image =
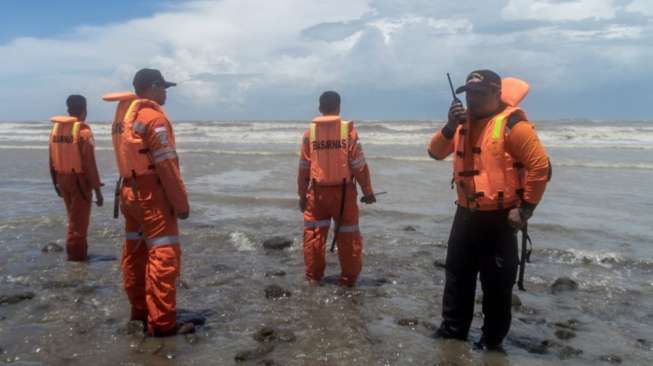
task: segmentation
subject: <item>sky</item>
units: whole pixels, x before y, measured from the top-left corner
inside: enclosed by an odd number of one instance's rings
[[[343,96],[342,115],[348,118],[374,120],[437,120],[445,118],[451,97],[445,74],[451,72],[455,84],[462,84],[469,71],[485,68],[530,82],[531,90],[522,106],[532,119],[582,118],[604,120],[651,120],[650,108],[653,104],[653,74],[649,67],[653,59],[653,0],[323,0],[235,0],[193,1],[115,0],[103,2],[72,0],[65,1],[3,0],[0,16],[0,121],[37,121],[65,112],[65,98],[70,94],[84,94],[89,102],[89,120],[111,120],[114,105],[101,101],[103,93],[130,90],[134,72],[143,67],[159,68],[167,79],[180,84],[169,91],[166,109],[173,120],[304,120],[317,115],[317,99],[324,90],[336,90]]]

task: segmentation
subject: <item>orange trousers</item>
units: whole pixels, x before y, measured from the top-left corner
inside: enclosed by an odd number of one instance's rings
[[[336,224],[340,217],[342,186],[317,186],[309,190],[304,218],[304,241],[303,246],[306,278],[310,280],[319,281],[323,278],[326,265],[325,255],[327,238],[332,218]],[[340,285],[345,286],[354,286],[362,268],[362,237],[359,230],[358,221],[357,191],[354,184],[349,184],[346,189],[343,217],[337,237],[336,245],[341,268]]]
[[[134,185],[128,178],[121,190],[121,210],[125,218],[125,228],[126,236],[123,251],[122,264],[124,287],[131,304],[131,320],[141,320],[147,324],[148,333],[152,335],[166,335],[174,330],[176,323],[176,281],[180,273],[181,255],[177,219],[166,199],[163,188],[154,176],[138,177]]]
[[[79,177],[75,174],[57,174],[57,184],[66,207],[68,222],[66,244],[67,257],[69,261],[83,261],[87,260],[87,252],[88,248],[87,239],[87,234],[90,220],[92,197],[92,191],[86,188],[83,182],[83,178]]]

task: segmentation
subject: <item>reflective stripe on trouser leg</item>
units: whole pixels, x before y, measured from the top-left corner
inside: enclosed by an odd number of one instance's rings
[[[179,244],[179,237],[176,235],[170,235],[166,236],[161,236],[151,239],[147,239],[146,242],[148,247],[153,247],[167,245],[172,245]]]
[[[170,331],[176,325],[176,281],[180,272],[180,258],[181,254],[179,245],[167,245],[165,246],[154,246],[149,249],[146,277],[146,300],[148,312],[148,330],[151,335],[155,332],[164,333]]]

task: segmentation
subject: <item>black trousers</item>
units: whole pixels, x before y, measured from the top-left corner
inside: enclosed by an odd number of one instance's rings
[[[509,331],[511,320],[511,303],[512,291],[516,278],[518,263],[518,253],[516,231],[508,223],[507,217],[509,209],[493,211],[473,211],[459,206],[456,212],[448,244],[446,263],[446,280],[443,298],[442,323],[438,332],[441,336],[466,340],[473,317],[477,278],[479,271],[483,295],[482,309],[484,315],[483,334],[482,339],[489,345],[499,345]]]

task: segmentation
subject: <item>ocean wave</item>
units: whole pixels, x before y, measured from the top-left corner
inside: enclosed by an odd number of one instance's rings
[[[606,250],[594,250],[570,248],[571,249],[553,249],[549,248],[539,249],[535,248],[536,255],[541,254],[549,258],[553,261],[559,263],[575,265],[597,265],[608,268],[622,267],[644,269],[653,269],[653,260],[639,259],[626,257],[617,252]]]
[[[552,162],[553,166],[573,167],[590,168],[609,169],[626,170],[653,170],[653,163],[639,162],[615,162],[593,161],[564,160],[563,160],[557,160]]]
[[[308,122],[188,122],[174,123],[179,142],[196,143],[232,143],[236,141],[246,144],[298,144],[302,134],[308,127]],[[544,124],[538,127],[539,135],[545,146],[558,148],[641,149],[648,150],[653,149],[653,126],[643,125],[604,125],[600,124],[588,125]],[[388,145],[421,146],[427,143],[431,135],[437,131],[441,123],[431,122],[362,122],[357,124],[364,144],[375,145]],[[50,123],[34,124],[0,123],[0,141],[34,142],[47,141]],[[91,124],[97,141],[110,141],[110,124]]]
[[[236,250],[240,251],[244,251],[248,252],[256,250],[256,245],[248,238],[246,234],[241,232],[237,231],[229,233],[229,242],[235,246]]]
[[[596,161],[566,160],[562,159],[552,161],[553,166],[603,169],[622,170],[653,170],[653,163],[643,162],[618,162]],[[256,151],[234,150],[203,148],[198,149],[192,148],[178,148],[178,153],[223,155],[230,156],[251,156],[274,157],[285,157],[289,158],[296,157],[300,154],[295,151]],[[367,160],[376,161],[422,162],[430,162],[434,160],[425,154],[421,156],[366,155]],[[42,145],[0,145],[0,150],[14,149],[17,150],[45,150],[49,147],[44,144]],[[113,151],[113,148],[109,146],[96,146],[96,150],[101,151]],[[451,161],[451,156],[444,160]]]

